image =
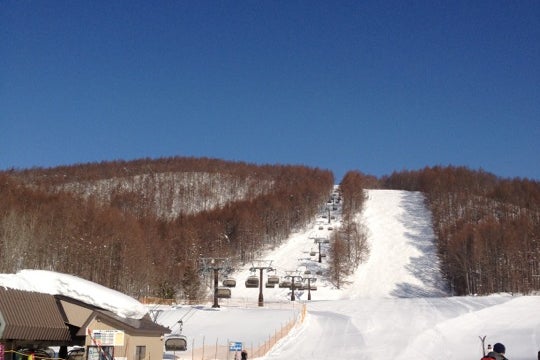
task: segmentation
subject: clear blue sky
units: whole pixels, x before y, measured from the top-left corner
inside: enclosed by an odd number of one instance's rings
[[[42,167],[111,160],[181,156],[207,157],[261,164],[298,164],[333,170],[338,182],[347,170],[357,170],[378,176],[404,169],[412,170],[435,165],[462,165],[491,172],[500,176],[540,179],[540,1],[145,1],[1,1],[0,11],[0,169]]]

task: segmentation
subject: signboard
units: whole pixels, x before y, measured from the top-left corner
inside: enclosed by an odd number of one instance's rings
[[[105,346],[124,346],[124,335],[125,335],[124,331],[118,330],[92,330],[92,339],[96,345]]]
[[[243,347],[242,346],[242,342],[230,342],[229,345],[229,351],[241,351]]]

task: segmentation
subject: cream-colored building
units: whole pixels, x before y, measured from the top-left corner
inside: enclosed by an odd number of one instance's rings
[[[7,360],[16,359],[24,359],[25,355],[52,346],[57,346],[61,349],[57,356],[61,358],[67,358],[67,348],[74,346],[84,346],[84,351],[79,358],[85,360],[161,360],[163,356],[163,337],[171,330],[153,322],[148,315],[140,319],[123,318],[110,311],[64,296],[57,296],[25,291],[0,288],[0,356]]]

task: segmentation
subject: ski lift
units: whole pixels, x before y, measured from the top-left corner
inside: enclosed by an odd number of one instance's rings
[[[275,275],[269,275],[267,280],[267,284],[271,284],[273,288],[273,285],[279,284],[279,276]]]
[[[294,282],[294,284],[295,290],[302,291],[302,290],[306,290],[303,283]]]
[[[218,287],[217,292],[217,297],[220,298],[231,298],[231,289],[227,287]]]
[[[246,279],[245,284],[246,288],[255,288],[259,287],[259,278],[255,275],[251,275]]]
[[[236,280],[233,278],[228,277],[223,280],[223,286],[230,288],[234,288],[236,285]]]
[[[266,288],[274,288],[275,284],[274,283],[270,283],[268,280],[265,285]]]
[[[287,279],[282,280],[279,284],[279,287],[282,288],[290,288],[291,286],[291,281]]]
[[[323,273],[323,271],[321,270],[317,270],[316,273],[316,275],[322,275]]]
[[[310,285],[310,290],[312,291],[316,291],[317,290],[317,286],[313,284]]]
[[[315,256],[316,254],[316,252],[312,250],[310,252],[310,256]]]
[[[187,337],[183,335],[175,334],[174,335],[170,335],[166,337],[164,342],[165,350],[166,351],[187,351]]]
[[[310,275],[311,273],[311,271],[309,270],[305,270],[304,273],[306,275]]]

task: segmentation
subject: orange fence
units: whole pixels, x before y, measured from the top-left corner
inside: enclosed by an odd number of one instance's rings
[[[275,344],[288,335],[291,330],[296,326],[300,326],[304,321],[306,314],[306,305],[303,303],[301,312],[298,316],[292,319],[287,323],[282,325],[280,329],[276,329],[272,334],[269,334],[268,339],[261,344],[255,346],[246,344],[245,348],[248,352],[250,359],[261,357],[267,354]],[[222,359],[233,360],[240,357],[239,353],[230,352],[228,346],[219,345],[219,339],[213,344],[205,344],[204,337],[201,344],[195,344],[195,339],[193,339],[191,346],[192,352],[184,353],[177,359],[194,360],[201,360]]]
[[[143,304],[152,304],[167,305],[171,305],[176,303],[175,299],[168,299],[155,297],[147,296],[142,296],[137,300]]]

